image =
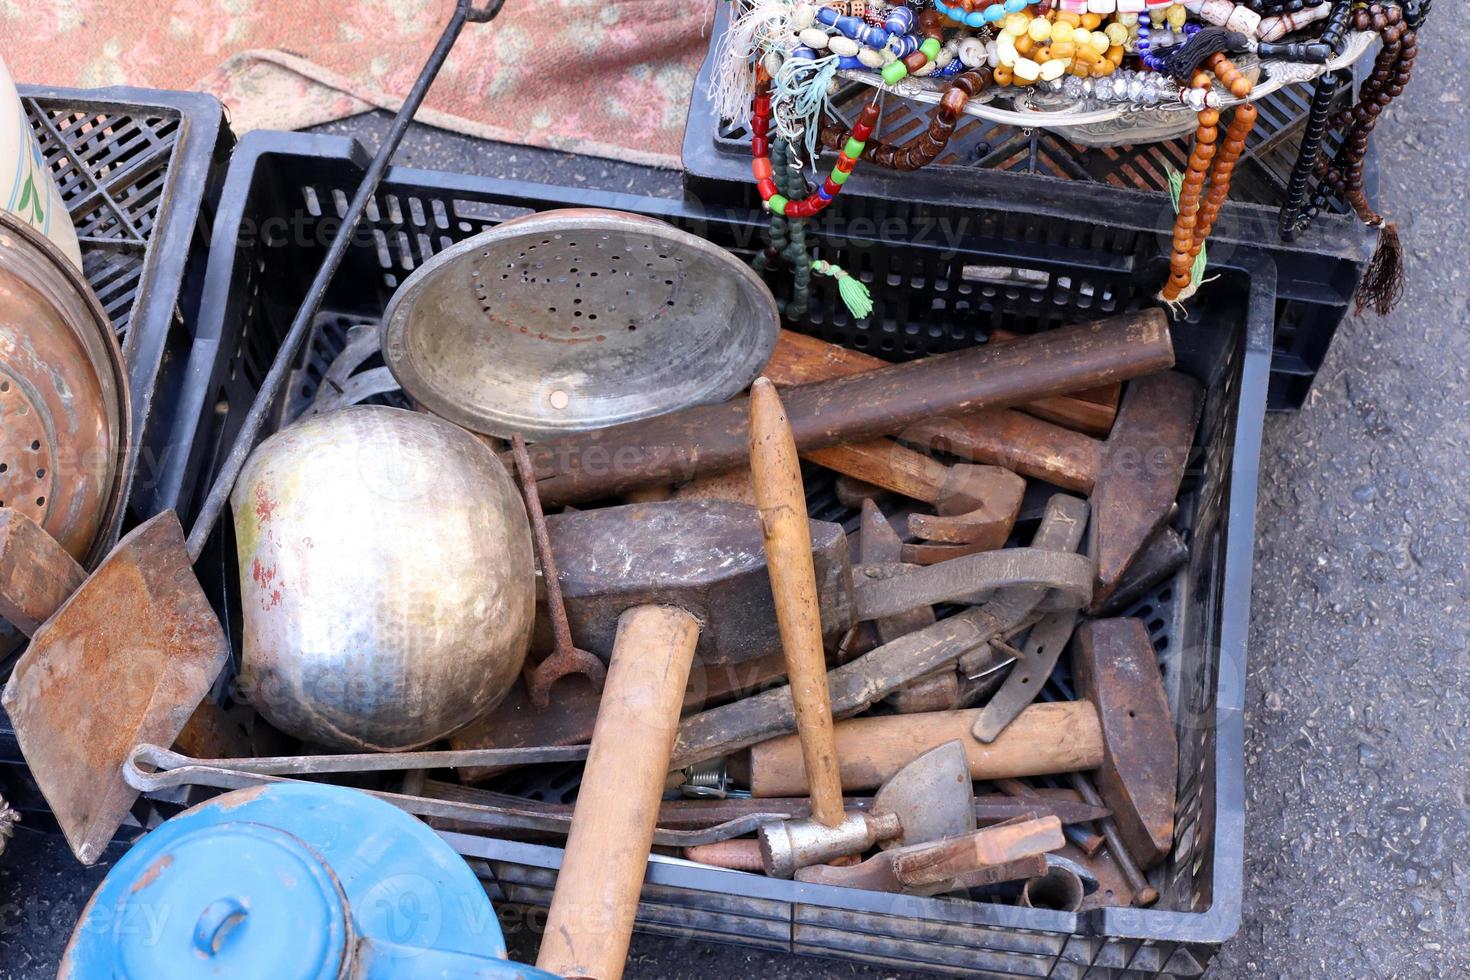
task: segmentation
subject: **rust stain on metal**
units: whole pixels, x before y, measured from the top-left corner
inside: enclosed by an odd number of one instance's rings
[[[174,859],[170,853],[161,856],[153,862],[130,888],[130,893],[135,894],[153,883],[172,865]]]
[[[78,858],[88,865],[98,859],[138,794],[122,780],[122,765],[137,742],[172,745],[228,658],[228,647],[220,625],[193,572],[177,517],[167,511],[132,532],[36,635],[4,691],[4,701],[25,758]]]
[[[265,524],[271,519],[277,506],[277,502],[271,497],[267,488],[263,485],[257,485],[255,495],[255,511],[257,519],[260,524]]]

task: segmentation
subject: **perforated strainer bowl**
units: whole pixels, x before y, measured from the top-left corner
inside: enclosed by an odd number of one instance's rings
[[[517,432],[532,440],[644,418],[691,405],[726,400],[748,385],[771,355],[779,331],[779,315],[769,290],[739,259],[712,244],[655,219],[598,209],[570,209],[520,217],[444,251],[420,267],[395,294],[384,316],[382,346],[388,366],[405,391],[432,412],[479,432],[504,438]]]
[[[87,562],[107,551],[123,496],[130,425],[126,370],[109,320],[89,286],[55,246],[9,214],[0,211],[0,506],[11,507],[39,523],[78,561]]]

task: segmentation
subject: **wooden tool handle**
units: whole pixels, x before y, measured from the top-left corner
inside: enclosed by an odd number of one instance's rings
[[[771,358],[763,373],[779,386],[806,384],[869,371],[890,363],[873,356],[828,343],[817,338],[782,329]],[[1117,383],[1072,393],[1033,400],[1020,407],[1031,414],[1093,435],[1106,435],[1118,408],[1120,387]],[[996,330],[989,341],[995,345],[1021,339],[1023,335]]]
[[[942,451],[975,462],[997,465],[1069,490],[1090,494],[1098,476],[1103,442],[1013,410],[1000,408],[963,417],[928,420],[904,431],[904,441],[928,451]]]
[[[969,734],[979,709],[852,719],[836,725],[836,744],[843,786],[850,790],[875,789],[918,755],[956,738],[964,745],[973,779],[1044,775],[1096,769],[1105,759],[1102,731],[1094,705],[1086,701],[1034,704],[1023,711],[992,744],[981,743]],[[749,780],[752,793],[756,797],[798,795],[806,790],[799,744],[788,735],[751,746]]]
[[[777,390],[766,378],[760,378],[752,385],[750,403],[750,451],[753,485],[761,518],[765,550],[802,755],[815,819],[828,826],[837,827],[845,818],[833,731],[833,721],[806,504],[796,447]]]
[[[622,613],[583,776],[536,966],[564,977],[617,980],[623,972],[684,693],[699,633],[699,623],[685,611],[663,606],[640,606]]]
[[[911,887],[947,881],[981,868],[999,865],[1059,849],[1066,843],[1060,820],[1055,815],[989,828],[931,843],[906,848],[895,858],[894,871],[900,882]]]
[[[890,438],[835,446],[804,452],[803,458],[840,473],[906,496],[932,504],[937,502],[950,468],[933,459],[899,444]]]
[[[789,390],[783,397],[798,449],[805,451],[902,432],[922,420],[1010,406],[1040,397],[1123,380],[1173,367],[1174,359],[1167,318],[1161,310],[1152,309],[1095,322],[1056,329],[1008,344],[982,346]],[[652,483],[685,481],[703,473],[735,468],[748,460],[747,405],[739,399],[717,405],[700,405],[656,417],[548,440],[531,448],[543,505],[550,507],[600,498]]]

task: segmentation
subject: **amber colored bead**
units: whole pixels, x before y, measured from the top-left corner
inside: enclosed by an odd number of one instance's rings
[[[955,117],[960,116],[969,100],[968,94],[958,88],[952,88],[946,91],[939,104],[941,111]]]

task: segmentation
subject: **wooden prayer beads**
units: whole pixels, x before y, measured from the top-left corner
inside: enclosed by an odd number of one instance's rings
[[[984,90],[992,82],[989,68],[980,68],[957,76],[948,83],[925,131],[904,144],[893,145],[869,138],[862,152],[862,160],[890,169],[905,171],[917,170],[933,162],[947,145],[955,130],[968,100]],[[829,149],[838,149],[845,144],[847,136],[840,126],[830,122],[823,125],[820,135],[822,144]]]
[[[1219,143],[1219,111],[1209,107],[1199,112],[1195,139],[1179,198],[1179,208],[1173,232],[1169,277],[1159,296],[1164,302],[1178,302],[1190,295],[1193,266],[1209,235],[1228,196],[1235,166],[1242,154],[1258,115],[1255,105],[1247,103],[1237,108],[1228,128],[1223,143]],[[1206,67],[1238,98],[1248,98],[1252,84],[1223,53],[1215,53],[1206,60]],[[1208,72],[1197,71],[1191,81],[1191,88],[1204,90],[1212,86]]]

